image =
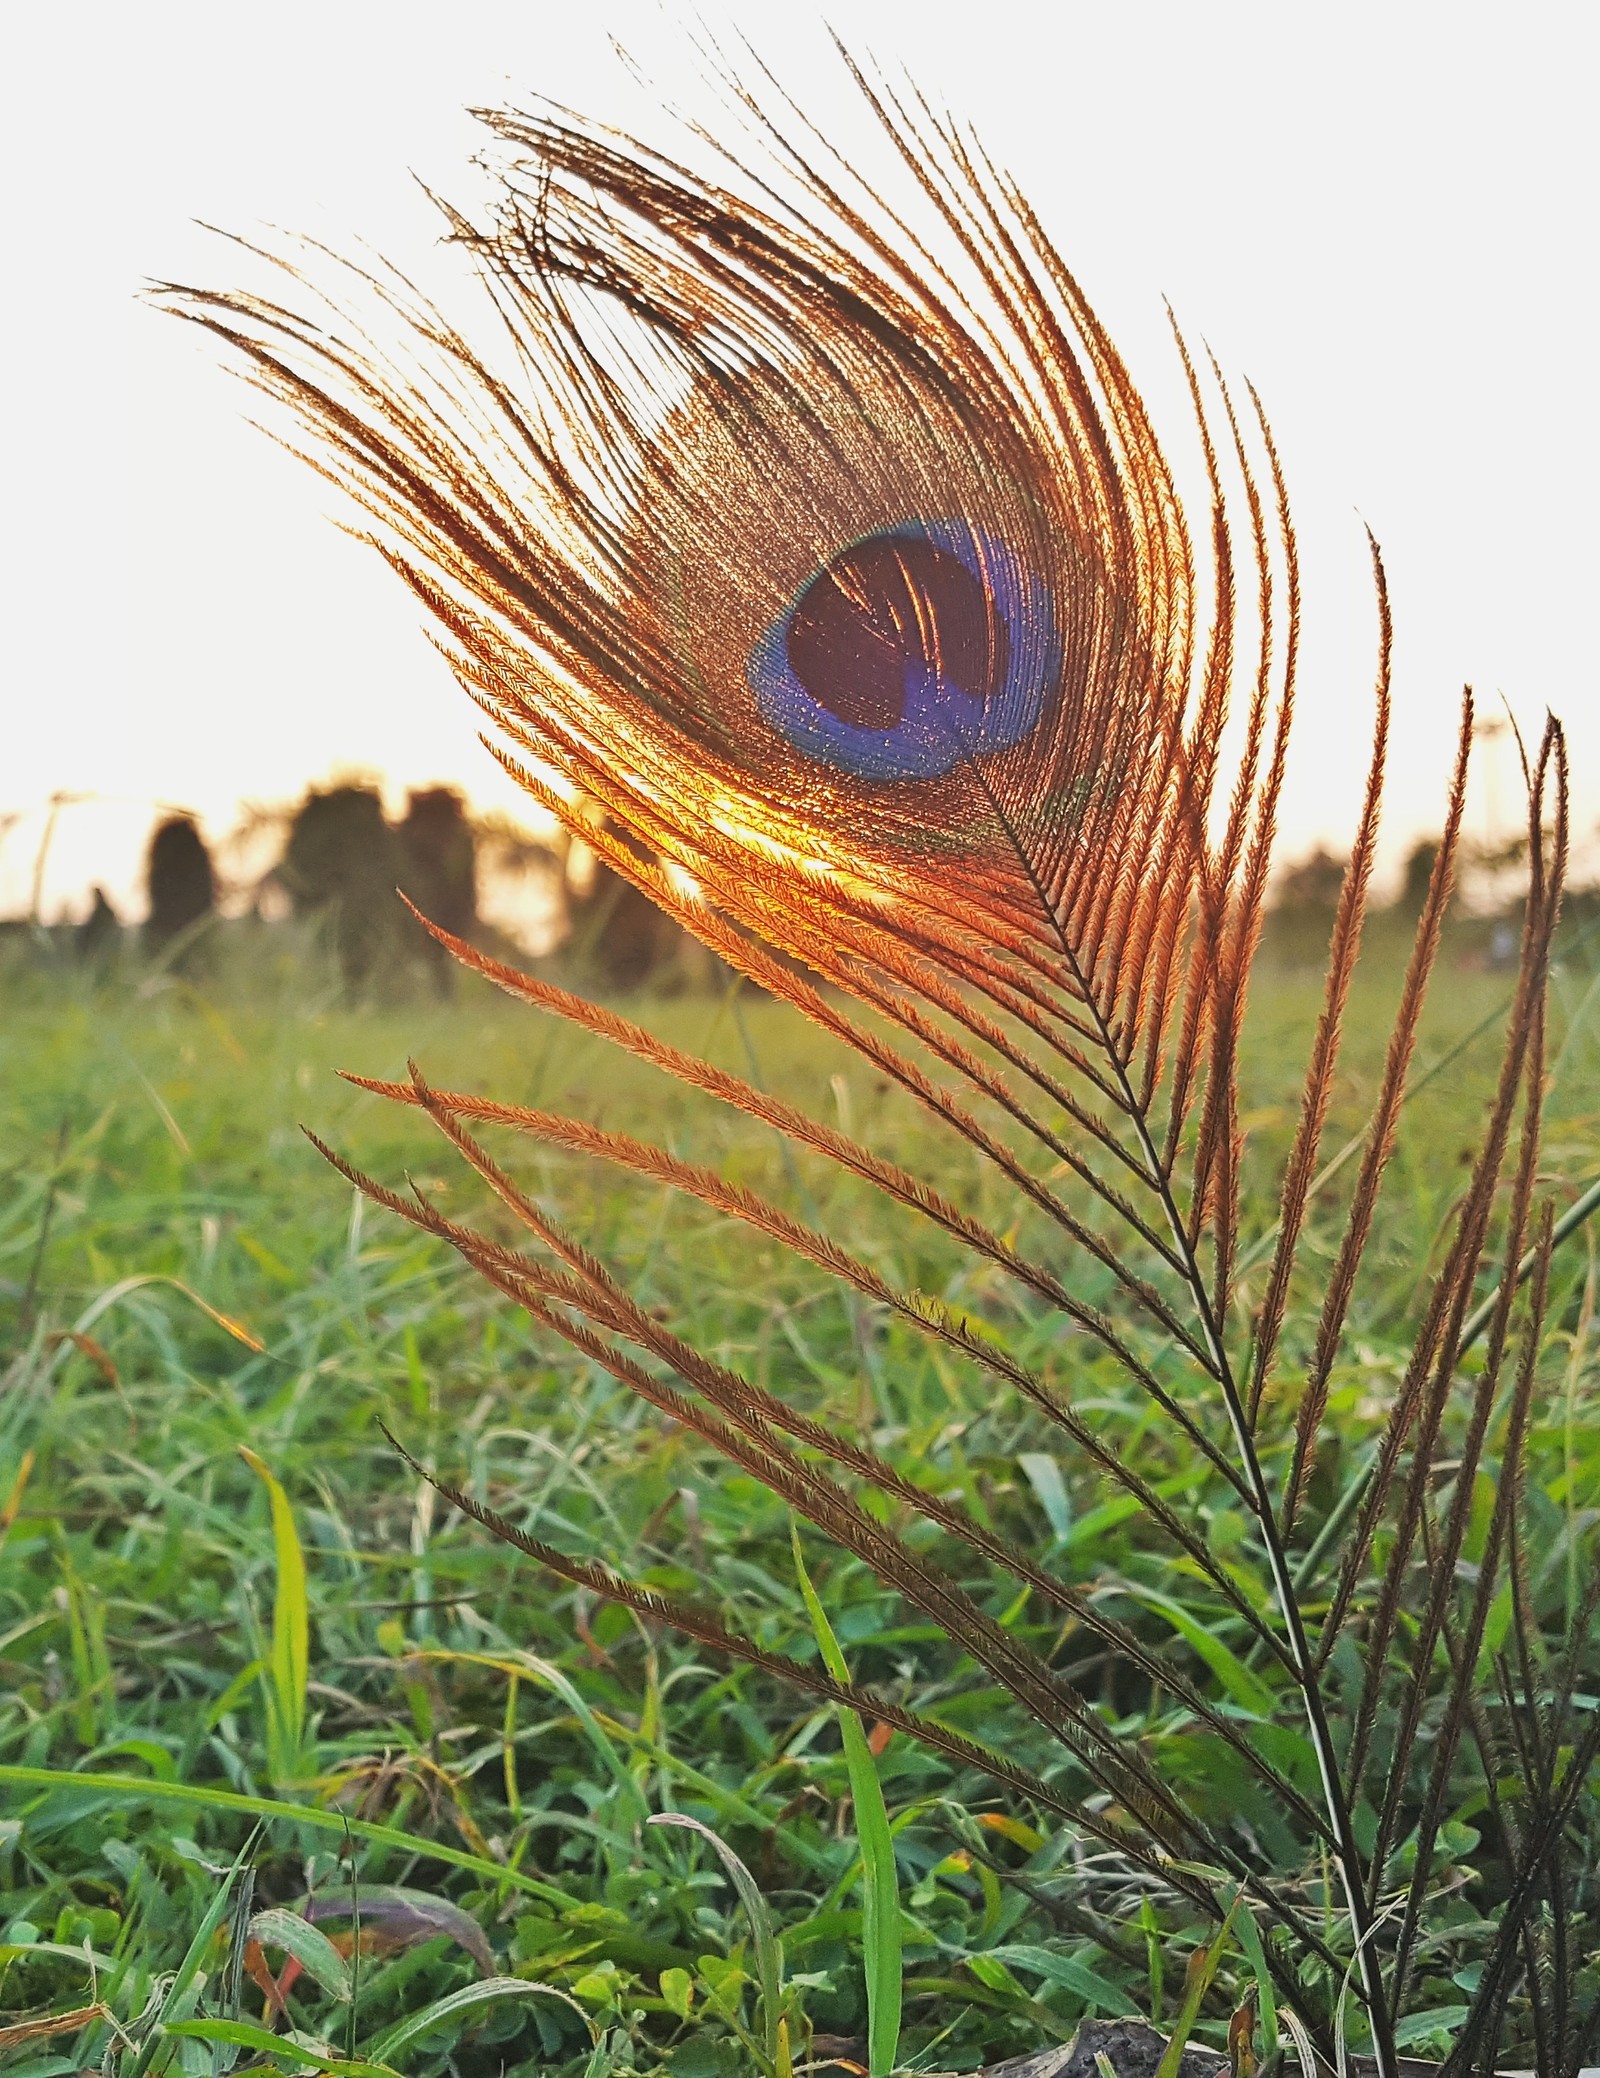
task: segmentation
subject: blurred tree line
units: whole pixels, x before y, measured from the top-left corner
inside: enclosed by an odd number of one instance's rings
[[[473,817],[460,793],[445,785],[412,790],[401,817],[390,821],[375,785],[348,782],[310,790],[293,810],[259,812],[246,834],[270,834],[277,856],[253,886],[259,916],[293,916],[312,927],[351,998],[427,986],[448,997],[456,964],[407,909],[404,899],[445,932],[520,964],[528,955],[484,920],[479,899],[485,879],[533,875],[548,898],[559,965],[569,977],[605,992],[709,987],[721,963],[585,845],[533,838],[503,819]],[[199,828],[188,815],[170,815],[153,830],[145,858],[149,916],[139,935],[145,963],[179,970],[206,963],[222,880]],[[1517,954],[1527,838],[1494,847],[1466,845],[1446,925],[1455,958],[1473,965],[1510,965]],[[1279,966],[1322,969],[1347,861],[1320,847],[1275,875],[1263,950]],[[1368,934],[1375,946],[1408,939],[1421,913],[1438,851],[1438,839],[1425,836],[1412,845],[1391,902],[1370,912]],[[128,938],[104,892],[96,888],[90,915],[74,932],[84,961],[106,965]],[[1569,890],[1565,912],[1570,930],[1600,932],[1600,889]]]
[[[1528,838],[1522,835],[1494,845],[1464,841],[1444,926],[1455,958],[1472,966],[1514,966],[1520,942],[1524,882],[1528,865]],[[1321,968],[1325,963],[1347,860],[1320,848],[1275,875],[1263,949],[1282,965]],[[1399,887],[1386,907],[1369,912],[1368,934],[1408,941],[1422,913],[1439,851],[1439,838],[1428,835],[1415,841],[1403,864]],[[1587,934],[1600,918],[1600,888],[1568,886],[1562,914],[1569,934]]]
[[[377,788],[361,782],[310,789],[293,811],[255,819],[282,829],[277,858],[254,888],[258,915],[289,914],[312,925],[352,998],[425,984],[444,997],[452,991],[455,962],[406,907],[406,902],[450,935],[516,960],[524,955],[483,920],[479,893],[484,871],[535,872],[549,891],[563,937],[562,960],[590,982],[615,991],[689,986],[711,979],[712,957],[623,877],[564,838],[544,844],[502,821],[474,819],[458,790],[439,786],[410,791],[403,816],[390,821]],[[223,884],[214,857],[194,819],[182,814],[165,817],[152,832],[144,859],[148,914],[137,941],[143,961],[181,971],[207,965]],[[102,888],[95,887],[89,916],[73,934],[80,960],[105,965],[129,937]]]

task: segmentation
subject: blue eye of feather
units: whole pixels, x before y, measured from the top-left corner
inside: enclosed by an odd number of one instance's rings
[[[764,717],[804,754],[869,780],[936,778],[968,756],[1006,749],[1033,730],[1059,669],[1060,649],[1048,595],[1006,548],[959,521],[905,523],[862,537],[831,557],[757,643],[747,665],[747,679]]]

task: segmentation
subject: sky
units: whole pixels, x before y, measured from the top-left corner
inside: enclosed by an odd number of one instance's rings
[[[712,114],[690,31],[744,36],[819,126],[871,155],[870,132],[816,9],[643,2],[279,0],[271,9],[99,2],[24,16],[1,94],[13,320],[0,334],[8,409],[0,755],[0,916],[28,911],[51,796],[66,792],[45,856],[43,915],[81,915],[94,880],[136,917],[141,846],[159,808],[189,808],[219,837],[247,804],[283,803],[338,772],[370,771],[397,806],[407,785],[456,782],[481,806],[516,809],[517,795],[477,740],[481,720],[431,646],[418,609],[370,552],[339,531],[338,496],[246,422],[251,400],[202,336],[137,301],[148,278],[230,285],[242,269],[208,224],[253,236],[269,224],[376,249],[409,268],[439,265],[437,220],[418,183],[472,200],[473,106],[545,96],[670,143],[669,107]],[[968,119],[1023,188],[1124,350],[1163,427],[1186,423],[1162,301],[1264,398],[1288,468],[1306,563],[1305,671],[1283,827],[1287,855],[1345,842],[1356,814],[1369,731],[1374,625],[1363,524],[1383,543],[1397,623],[1388,859],[1437,823],[1462,685],[1533,733],[1552,708],[1570,728],[1576,832],[1593,862],[1600,815],[1600,690],[1592,638],[1600,413],[1593,378],[1597,137],[1590,96],[1600,30],[1576,5],[1237,5],[1234,0],[983,1],[837,0],[827,17],[853,50],[907,70],[931,100]],[[1513,738],[1504,730],[1483,742],[1473,834],[1508,836],[1518,815]]]

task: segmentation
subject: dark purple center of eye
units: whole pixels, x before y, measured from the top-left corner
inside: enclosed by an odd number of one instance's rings
[[[809,695],[842,722],[864,729],[892,729],[903,719],[907,665],[929,669],[975,698],[989,699],[1005,687],[1010,659],[1009,631],[979,579],[957,557],[919,538],[876,537],[856,544],[836,555],[802,592],[792,612],[785,640],[789,667]]]

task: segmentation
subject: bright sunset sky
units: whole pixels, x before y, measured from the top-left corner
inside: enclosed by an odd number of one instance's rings
[[[1122,346],[1180,453],[1185,419],[1160,299],[1265,398],[1291,475],[1307,566],[1305,669],[1284,849],[1340,842],[1353,820],[1368,737],[1373,630],[1362,519],[1386,549],[1398,628],[1390,855],[1436,821],[1462,681],[1536,732],[1547,704],[1570,724],[1579,839],[1600,822],[1600,694],[1593,637],[1597,518],[1595,17],[1573,5],[1240,5],[1231,0],[841,1],[828,14],[852,48],[908,69],[932,99],[969,118],[1021,184]],[[4,131],[12,320],[5,330],[9,530],[4,752],[0,752],[0,915],[25,912],[47,799],[59,789],[94,797],[59,816],[43,914],[79,914],[91,879],[134,916],[140,851],[158,803],[191,807],[220,835],[245,801],[280,802],[351,766],[381,774],[390,790],[443,779],[496,806],[516,798],[476,740],[478,717],[429,644],[418,610],[373,556],[337,532],[335,494],[244,422],[250,401],[202,335],[135,304],[147,276],[226,286],[243,270],[195,218],[248,234],[268,223],[376,248],[408,269],[435,267],[436,220],[410,174],[472,206],[470,104],[544,95],[671,143],[660,100],[710,115],[677,3],[526,0],[114,7],[36,10],[11,30]],[[705,17],[742,28],[822,129],[871,136],[812,5],[783,11],[742,3]],[[1473,833],[1510,833],[1515,775],[1505,738],[1488,745]],[[609,47],[614,33],[652,84],[642,89]]]

